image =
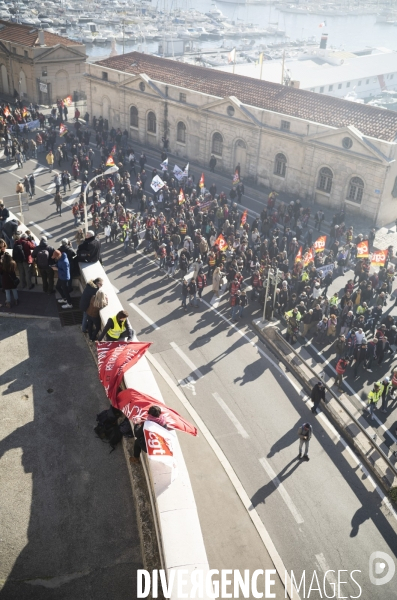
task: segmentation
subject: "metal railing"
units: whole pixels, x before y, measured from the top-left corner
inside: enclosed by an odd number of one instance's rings
[[[362,432],[373,447],[385,461],[396,477],[397,475],[397,469],[380,447],[367,431],[344,404],[341,400],[327,384],[327,383],[322,380],[326,389],[337,402],[340,407],[344,410],[359,429]],[[280,332],[276,329],[273,329],[276,335],[289,349],[305,366],[318,380],[320,375],[314,371],[314,370],[302,357],[284,338]]]

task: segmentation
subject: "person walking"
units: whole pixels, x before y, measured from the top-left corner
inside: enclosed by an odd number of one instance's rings
[[[362,363],[365,369],[365,363],[367,359],[367,342],[363,341],[360,345],[356,345],[354,352],[354,357],[355,361],[354,368],[354,377],[356,380],[359,376],[359,369]]]
[[[302,455],[303,444],[305,444],[305,451],[303,457],[306,461],[310,460],[308,455],[309,449],[310,440],[312,436],[312,427],[309,423],[305,422],[300,426],[298,430],[299,444],[299,451],[298,458],[301,459]]]
[[[221,286],[222,278],[222,274],[219,267],[215,267],[213,274],[212,283],[212,290],[217,298],[219,298],[219,294]]]
[[[60,216],[62,216],[62,204],[63,200],[60,191],[59,191],[55,194],[54,198],[54,202],[56,206],[56,213],[59,213]]]
[[[51,149],[46,156],[46,159],[50,172],[52,172],[54,163],[54,155]]]
[[[393,390],[393,386],[391,382],[390,383],[390,378],[386,376],[386,377],[383,378],[382,383],[382,388],[383,386],[381,398],[382,398],[381,412],[386,413],[387,413],[387,404],[389,396]]]
[[[50,266],[51,268],[58,271],[58,281],[55,289],[60,293],[61,297],[58,301],[62,305],[62,309],[68,309],[73,308],[72,302],[69,291],[69,281],[71,277],[70,272],[70,265],[66,253],[55,250],[54,251],[51,258],[54,260],[55,264]]]
[[[383,389],[383,385],[379,382],[375,382],[373,388],[369,393],[367,401],[367,407],[363,410],[367,411],[372,420],[374,419],[374,411],[378,402],[382,395]]]
[[[311,409],[312,413],[315,414],[317,413],[317,409],[322,399],[325,404],[325,387],[323,382],[322,381],[318,381],[314,386],[312,389],[311,394],[311,398],[313,402],[313,406]]]
[[[189,299],[189,305],[191,305],[195,308],[199,305],[196,301],[196,295],[197,289],[196,282],[194,278],[192,278],[189,283],[188,285]]]
[[[183,279],[182,282],[182,291],[181,289],[182,295],[182,306],[185,312],[187,312],[187,298],[189,294],[189,290],[188,283],[186,279]]]
[[[31,197],[33,197],[35,194],[35,190],[36,182],[34,174],[32,173],[29,178],[29,181],[31,193]]]
[[[104,328],[98,338],[98,341],[102,341],[104,338],[108,341],[118,341],[122,340],[129,341],[133,341],[135,334],[128,319],[128,314],[125,310],[121,310],[114,316],[109,318]]]

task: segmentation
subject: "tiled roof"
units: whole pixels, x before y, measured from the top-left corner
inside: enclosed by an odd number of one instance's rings
[[[116,56],[94,63],[98,65],[133,74],[146,74],[151,79],[171,85],[176,85],[218,97],[235,96],[244,104],[335,127],[355,126],[362,134],[387,141],[394,141],[397,137],[397,111],[391,111],[290,87],[283,85],[188,64],[137,52]]]
[[[41,46],[40,45],[38,37],[39,33],[38,28],[34,26],[18,24],[2,20],[0,20],[0,40],[12,42],[26,46],[35,47]],[[44,30],[44,40],[46,46],[51,47],[60,44],[66,46],[77,45],[81,45],[80,43],[67,38]]]

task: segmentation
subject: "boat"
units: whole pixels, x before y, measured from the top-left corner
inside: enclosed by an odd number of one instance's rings
[[[223,14],[220,9],[217,8],[216,4],[212,4],[211,9],[206,13],[205,13],[209,18],[214,19],[219,22],[227,21],[227,17],[223,15]]]

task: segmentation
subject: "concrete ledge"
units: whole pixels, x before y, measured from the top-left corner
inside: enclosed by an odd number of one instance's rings
[[[153,463],[147,459],[147,455],[142,453],[142,464],[152,507],[161,567],[166,570],[168,579],[171,570],[182,568],[191,572],[198,569],[202,570],[205,577],[209,567],[196,505],[189,475],[179,443],[177,433],[173,432],[175,437],[174,450],[179,474],[173,482],[169,484],[169,471],[165,472],[160,463]],[[141,360],[124,374],[124,384],[126,388],[134,388],[155,398],[159,403],[164,404],[163,398],[145,355]],[[92,264],[79,263],[84,282],[100,277],[104,280],[103,288],[108,297],[109,303],[100,313],[103,326],[109,317],[113,316],[123,308],[101,264],[97,262]],[[131,469],[128,461],[134,496],[141,503],[139,496],[142,490],[142,480],[135,479],[135,472],[143,472],[135,466]],[[144,536],[152,534],[141,527],[141,543],[144,550],[147,543]],[[126,444],[125,449],[127,460],[132,454],[132,448]],[[171,598],[177,600],[177,590],[175,585]]]
[[[397,486],[397,477],[384,458],[375,448],[350,416],[347,411],[357,420],[363,415],[357,409],[345,394],[341,394],[339,403],[329,391],[326,385],[326,402],[321,404],[322,408],[344,437],[352,444],[359,455],[375,476],[384,489],[389,492],[391,488]],[[252,325],[267,346],[296,377],[304,388],[309,395],[318,378],[310,370],[303,359],[296,356],[289,345],[271,323],[264,325],[261,321],[253,321]],[[375,430],[368,426],[368,432],[371,437],[376,436]]]

